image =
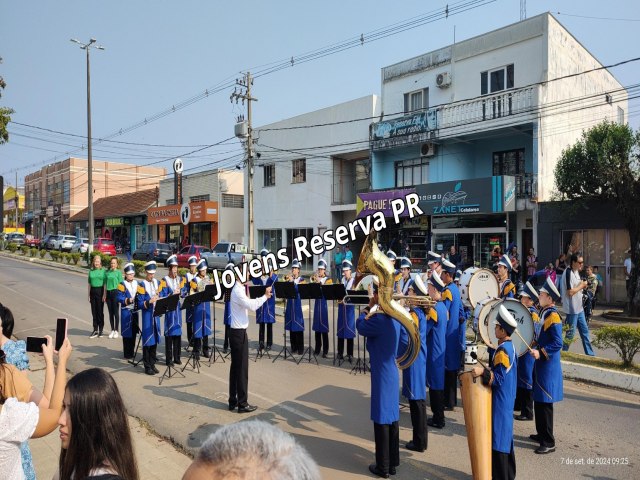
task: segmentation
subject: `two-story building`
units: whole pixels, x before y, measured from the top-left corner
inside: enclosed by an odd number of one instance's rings
[[[383,242],[419,263],[427,250],[445,251],[454,244],[461,255],[464,266],[493,264],[492,252],[498,244],[502,249],[515,242],[520,254],[546,240],[537,236],[538,202],[550,201],[554,194],[554,168],[563,149],[574,142],[583,130],[605,119],[624,122],[627,114],[627,93],[623,86],[548,12],[505,27],[382,68],[382,102],[383,120],[371,126],[371,180],[373,190],[386,190],[413,189],[420,195],[420,204],[428,218],[407,222],[388,232]]]

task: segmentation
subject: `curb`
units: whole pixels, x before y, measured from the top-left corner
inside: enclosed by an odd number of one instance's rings
[[[79,273],[87,273],[88,269],[84,267],[79,267],[74,265],[64,264],[60,262],[56,262],[49,260],[45,260],[38,257],[29,257],[0,251],[0,256],[21,261],[27,263],[32,263],[49,266]]]
[[[640,375],[606,369],[600,367],[592,366],[566,361],[562,361],[562,369],[564,378],[596,384],[636,393],[640,393]]]

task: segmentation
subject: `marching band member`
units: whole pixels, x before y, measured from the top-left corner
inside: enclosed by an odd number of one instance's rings
[[[343,360],[344,348],[344,340],[347,339],[347,360],[352,363],[355,333],[355,309],[354,305],[347,305],[340,302],[338,312],[337,328],[338,346],[338,350],[337,359]],[[346,290],[352,290],[354,286],[354,280],[356,279],[351,276],[352,272],[352,263],[346,259],[342,265],[343,275],[342,282]]]
[[[294,299],[290,299],[286,302],[285,315],[285,330],[290,330],[290,342],[293,353],[304,354],[304,341],[303,337],[304,329],[304,319],[302,311],[302,303],[299,295]],[[294,259],[291,266],[292,270],[291,281],[295,284],[296,292],[298,283],[304,282],[303,278],[299,276],[300,272],[300,264],[298,260]]]
[[[516,291],[516,285],[510,280],[509,276],[512,269],[511,261],[507,255],[503,255],[499,260],[497,264],[497,276],[500,288],[499,289],[499,298],[514,298]]]
[[[118,301],[121,306],[121,334],[123,342],[123,351],[125,359],[130,359],[134,357],[134,351],[136,334],[139,330],[139,321],[138,308],[136,304],[136,296],[138,289],[138,282],[135,278],[135,267],[133,263],[127,263],[124,267],[125,278],[118,286]]]
[[[273,293],[265,304],[256,310],[256,321],[259,326],[259,351],[265,350],[265,327],[267,332],[266,351],[270,350],[273,342],[273,325],[275,322],[275,306],[276,298]],[[270,271],[257,278],[253,278],[253,284],[256,285],[270,287],[277,281],[277,273]],[[266,249],[262,249],[260,253],[263,258],[270,252]]]
[[[403,257],[400,264],[401,278],[396,282],[397,288],[397,294],[408,295],[408,291],[410,287],[413,282],[410,273],[412,265],[411,261],[407,258]]]
[[[224,311],[223,316],[224,332],[223,353],[225,354],[229,351],[230,341],[231,310],[231,305],[230,301],[231,297],[231,289],[224,291]],[[233,263],[229,263],[225,266],[225,270],[229,270],[233,271],[234,265]]]
[[[491,370],[478,366],[474,367],[474,376],[481,376],[483,384],[491,387],[492,393],[492,479],[498,479],[513,480],[516,475],[516,465],[513,438],[513,424],[512,407],[515,399],[517,376],[517,367],[513,368],[517,363],[517,356],[510,337],[517,327],[517,323],[513,316],[504,305],[500,305],[495,323],[495,333],[498,340],[498,346],[493,357]]]
[[[560,300],[561,296],[551,279],[547,278],[545,284],[540,288],[539,303],[541,308],[540,319],[541,326],[537,341],[537,346],[529,353],[536,359],[535,366],[535,379],[533,392],[535,419],[537,434],[529,437],[540,443],[540,447],[534,451],[538,454],[546,454],[555,451],[555,439],[553,433],[553,403],[563,401],[563,382],[560,352],[563,343],[562,334],[562,322],[554,303]]]
[[[322,347],[322,357],[327,358],[329,346],[329,339],[328,334],[329,330],[327,301],[323,297],[314,301],[313,323],[312,328],[315,333],[315,345],[314,354],[319,356]],[[323,259],[318,260],[318,272],[315,277],[315,281],[323,285],[333,283],[326,275],[327,262]]]
[[[367,349],[370,355],[371,373],[371,419],[374,424],[375,452],[375,463],[369,465],[369,471],[375,475],[385,478],[396,474],[396,467],[400,464],[399,445],[399,400],[397,391],[399,380],[398,369],[395,361],[397,353],[401,327],[398,323],[379,309],[375,310],[378,303],[378,287],[374,281],[373,288],[373,294],[368,306],[363,309],[357,321],[357,329],[359,334],[367,338]]]
[[[167,312],[164,317],[165,353],[166,361],[166,365],[181,364],[180,358],[182,326],[182,314],[179,302],[175,310]],[[171,255],[166,262],[170,273],[162,279],[160,286],[160,297],[166,297],[170,295],[181,295],[186,284],[186,279],[177,275],[178,267],[177,255]]]
[[[208,342],[208,337],[211,333],[211,317],[210,302],[202,302],[194,307],[193,318],[193,347],[196,353],[196,359],[201,353],[208,358],[210,352]],[[211,284],[211,280],[207,274],[207,263],[205,259],[201,259],[197,267],[198,273],[196,277],[191,281],[190,286],[192,293],[204,291],[206,285]]]
[[[142,328],[143,360],[146,374],[153,375],[160,372],[155,366],[157,359],[156,353],[157,345],[160,341],[160,318],[154,315],[154,306],[159,297],[159,282],[154,277],[157,268],[155,261],[150,261],[145,264],[146,279],[138,283],[138,306],[142,313]]]
[[[441,429],[445,427],[444,406],[444,381],[445,367],[446,333],[448,318],[448,311],[442,299],[442,293],[445,289],[445,285],[436,270],[433,270],[428,285],[428,292],[430,297],[437,302],[429,311],[427,318],[427,342],[426,383],[429,389],[430,404],[433,415],[428,421],[426,425]]]
[[[191,281],[195,278],[197,274],[197,270],[198,260],[196,256],[191,256],[188,260],[189,270],[186,274],[186,282],[183,293],[183,297],[189,294],[190,285]],[[188,343],[190,346],[192,342],[193,330],[193,308],[187,308],[186,311],[185,319],[187,330],[187,337]]]
[[[427,263],[429,267],[429,271],[427,272],[429,279],[431,275],[435,270],[440,276],[442,270],[441,266],[442,260],[442,256],[432,251],[428,251],[427,258]]]
[[[409,400],[411,421],[413,430],[412,440],[405,445],[407,449],[419,452],[424,452],[428,446],[427,418],[426,405],[426,389],[425,385],[427,349],[426,341],[427,327],[427,320],[423,309],[417,306],[409,309],[418,317],[421,343],[420,351],[415,361],[407,368],[402,371],[403,379],[402,395]],[[409,296],[425,296],[429,294],[421,279],[413,282],[409,289]],[[399,351],[405,351],[409,343],[408,334],[405,328],[401,328],[400,343]]]
[[[464,361],[464,355],[466,347],[466,341],[464,338],[464,330],[461,335],[461,329],[466,330],[466,320],[459,290],[453,281],[455,275],[456,267],[453,263],[443,259],[442,264],[442,273],[441,277],[444,282],[446,287],[442,295],[443,301],[448,310],[449,320],[447,323],[446,332],[445,372],[444,387],[444,406],[445,410],[452,410],[457,404],[457,375]]]
[[[518,379],[517,384],[516,405],[514,409],[522,412],[514,418],[517,420],[533,420],[533,374],[535,359],[530,355],[524,355],[518,359],[517,375]],[[541,326],[538,313],[535,305],[538,301],[538,294],[534,287],[527,281],[524,286],[520,301],[531,313],[534,326],[534,341],[536,340]]]

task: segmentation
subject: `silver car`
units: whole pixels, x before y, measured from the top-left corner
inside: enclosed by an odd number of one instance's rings
[[[61,251],[71,251],[72,246],[75,244],[77,237],[68,235],[61,235],[60,238],[57,243],[58,243],[58,249]]]
[[[71,253],[79,253],[83,254],[87,252],[88,246],[88,238],[76,238],[75,242],[71,248]]]

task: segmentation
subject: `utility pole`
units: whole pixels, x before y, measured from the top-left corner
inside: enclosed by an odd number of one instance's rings
[[[525,20],[526,18],[526,0],[520,0],[520,21]]]
[[[231,103],[235,99],[237,105],[239,98],[244,106],[245,100],[247,103],[247,118],[246,122],[240,119],[235,129],[235,135],[240,138],[246,138],[247,155],[246,164],[248,172],[248,216],[249,252],[255,252],[254,231],[253,185],[254,166],[253,141],[254,143],[252,128],[252,101],[259,100],[251,95],[251,89],[253,82],[253,78],[249,71],[240,79],[236,79],[236,87],[230,97]]]
[[[88,211],[89,215],[88,222],[88,253],[92,252],[94,237],[94,223],[92,169],[92,144],[91,121],[90,79],[90,49],[95,48],[99,50],[104,50],[104,46],[96,45],[96,39],[91,38],[89,42],[84,44],[76,39],[71,39],[71,41],[80,45],[80,48],[86,51],[87,90],[87,136],[88,184]]]
[[[18,205],[19,201],[18,182],[18,174],[16,169],[15,180],[15,231],[17,234],[18,230]]]

